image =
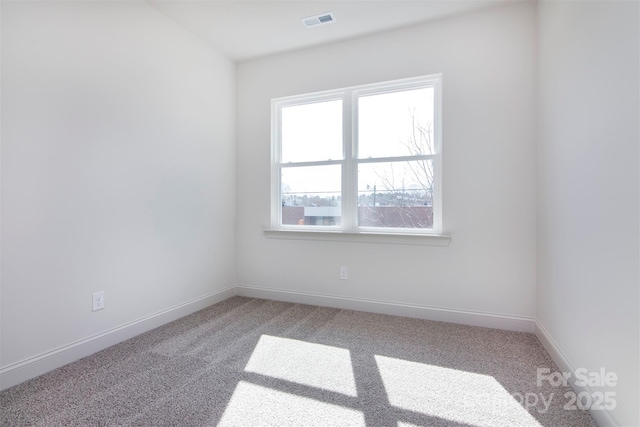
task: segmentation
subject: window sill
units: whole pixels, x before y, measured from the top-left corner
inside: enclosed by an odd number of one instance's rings
[[[307,231],[268,229],[263,229],[264,237],[271,239],[329,241],[358,243],[368,243],[391,244],[409,245],[430,246],[448,246],[451,238],[447,235],[431,234],[386,233],[360,232],[328,231],[324,230],[318,231]]]

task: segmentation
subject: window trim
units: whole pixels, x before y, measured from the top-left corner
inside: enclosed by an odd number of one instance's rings
[[[273,238],[299,238],[304,235],[317,240],[335,240],[337,235],[343,236],[336,240],[344,240],[350,236],[378,236],[376,235],[434,237],[433,241],[440,247],[444,241],[448,245],[448,236],[443,236],[442,202],[442,73],[389,81],[272,99],[271,104],[271,194],[270,200],[271,228],[265,231],[265,236]],[[358,163],[373,163],[387,161],[421,160],[432,159],[434,171],[433,206],[433,227],[428,229],[386,227],[363,227],[357,225],[357,185]],[[357,159],[358,145],[357,125],[358,121],[358,96],[377,95],[427,87],[434,87],[434,118],[433,122],[435,154],[378,158]],[[281,146],[282,108],[292,106],[309,104],[333,100],[342,100],[343,159],[305,162],[296,162],[292,165],[281,163]],[[323,166],[324,165],[341,165],[342,176],[341,199],[341,225],[334,226],[316,225],[298,225],[282,224],[281,167]],[[392,239],[392,242],[399,242],[403,239]]]
[[[300,240],[325,241],[357,243],[392,244],[424,246],[449,246],[451,238],[449,235],[437,234],[398,233],[382,232],[356,232],[317,230],[280,229],[263,229],[264,236],[269,239]]]

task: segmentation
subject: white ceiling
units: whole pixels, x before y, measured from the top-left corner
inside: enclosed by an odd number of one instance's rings
[[[329,1],[306,0],[146,0],[154,7],[180,25],[199,36],[212,46],[233,60],[240,61],[290,50],[298,49],[398,28],[444,17],[467,12],[514,0],[359,0]],[[301,18],[332,11],[336,19],[334,23],[307,28],[301,23]]]

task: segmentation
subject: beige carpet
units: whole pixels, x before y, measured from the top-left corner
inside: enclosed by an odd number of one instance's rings
[[[596,426],[587,411],[565,409],[567,388],[537,385],[537,367],[559,371],[534,335],[360,312],[246,298],[235,297],[0,393],[0,426],[136,425],[145,426],[400,426]]]

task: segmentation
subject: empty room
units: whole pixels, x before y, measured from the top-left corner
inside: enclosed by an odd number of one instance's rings
[[[197,426],[640,426],[640,5],[639,1],[415,0],[348,1],[244,0],[39,1],[1,0],[0,5],[0,426],[172,425]]]

